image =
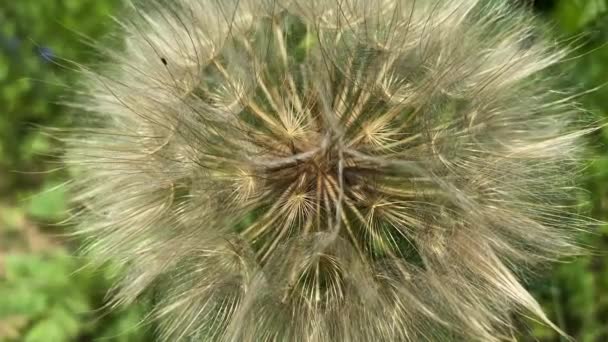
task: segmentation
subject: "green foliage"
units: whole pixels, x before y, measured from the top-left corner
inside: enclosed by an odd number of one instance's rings
[[[115,341],[150,341],[146,328],[141,325],[143,313],[139,305],[120,313],[104,309],[105,299],[110,283],[103,269],[96,271],[85,267],[86,261],[72,256],[74,247],[59,238],[66,232],[52,224],[66,218],[65,176],[60,172],[46,172],[58,168],[57,160],[51,156],[57,148],[56,143],[38,128],[64,125],[67,109],[59,104],[67,85],[74,84],[69,61],[86,62],[95,57],[85,42],[85,37],[100,38],[111,20],[110,16],[120,2],[112,0],[20,0],[1,2],[0,11],[0,341],[48,342],[104,340]]]
[[[583,242],[593,251],[590,255],[556,267],[551,275],[537,281],[532,287],[551,319],[565,332],[581,342],[608,341],[608,254],[608,226],[597,223],[596,231]],[[563,34],[567,42],[573,42],[575,59],[565,65],[571,78],[568,82],[582,90],[594,90],[580,99],[584,108],[590,110],[594,120],[604,122],[608,116],[608,28],[608,0],[561,0],[550,14],[550,19]],[[596,149],[587,171],[587,180],[588,198],[581,199],[591,210],[593,217],[606,222],[608,217],[608,131],[605,127],[591,138],[591,145]],[[537,341],[564,341],[557,333],[546,327],[534,326],[534,336],[524,340]]]
[[[113,340],[136,341],[144,341],[143,331],[134,330],[143,316],[134,308],[127,313],[119,314],[113,313],[95,318],[109,284],[105,276],[88,268],[81,268],[81,263],[60,248],[51,252],[36,254],[11,254],[5,260],[4,280],[0,284],[0,320],[19,322],[20,327],[13,328],[13,336],[4,336],[7,341],[43,342],[52,341],[56,342],[71,341],[88,336],[98,338],[107,337]]]
[[[564,0],[558,1],[558,5],[553,14],[561,29],[567,32],[574,33],[589,29],[589,26],[593,24],[596,20],[600,20],[605,17],[605,15],[608,10],[608,1],[604,0]]]
[[[63,217],[66,211],[66,197],[64,184],[58,184],[51,182],[46,182],[43,186],[41,191],[32,197],[27,208],[29,214],[35,217],[53,221],[57,221]]]
[[[37,184],[27,184],[30,179],[14,175],[6,170],[41,170],[41,155],[49,153],[51,146],[48,139],[35,127],[57,125],[65,109],[57,104],[66,85],[70,84],[69,61],[83,62],[89,59],[91,50],[84,42],[83,37],[99,37],[110,21],[109,14],[118,2],[110,0],[61,0],[55,1],[21,0],[19,1],[4,1],[0,7],[0,104],[0,164],[2,172],[0,176],[4,181],[0,186],[0,190]]]

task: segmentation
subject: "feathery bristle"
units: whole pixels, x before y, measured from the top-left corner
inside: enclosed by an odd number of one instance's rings
[[[437,0],[180,0],[173,3],[150,0],[134,7],[121,21],[124,47],[101,50],[110,62],[97,70],[82,69],[84,83],[75,105],[84,109],[86,128],[69,136],[66,163],[75,165],[75,201],[84,207],[78,216],[80,231],[89,238],[88,251],[101,261],[112,260],[124,265],[124,277],[116,286],[115,304],[132,302],[148,291],[157,292],[153,317],[160,321],[163,340],[276,341],[435,341],[464,340],[497,341],[511,338],[512,313],[530,313],[551,326],[537,303],[515,276],[542,263],[578,252],[573,235],[589,223],[572,212],[574,177],[580,166],[582,128],[572,98],[555,89],[557,82],[547,71],[566,54],[549,41],[527,13],[504,4],[478,0],[443,1]]]

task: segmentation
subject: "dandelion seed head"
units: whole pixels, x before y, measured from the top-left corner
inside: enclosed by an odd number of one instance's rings
[[[120,21],[122,48],[101,48],[109,63],[97,69],[82,68],[83,87],[74,105],[85,112],[82,129],[67,138],[67,162],[79,170],[74,179],[75,202],[83,207],[77,217],[81,231],[90,239],[86,250],[101,261],[114,260],[123,266],[123,278],[117,282],[113,304],[129,303],[152,291],[156,296],[153,317],[160,322],[160,337],[165,340],[269,341],[424,341],[463,340],[498,341],[512,338],[512,313],[530,314],[553,326],[517,277],[542,264],[578,252],[574,233],[588,226],[588,221],[572,212],[576,191],[573,183],[580,166],[582,128],[572,96],[556,91],[557,81],[549,70],[565,56],[523,10],[485,1],[339,0],[182,0],[171,3],[151,0],[134,6]]]

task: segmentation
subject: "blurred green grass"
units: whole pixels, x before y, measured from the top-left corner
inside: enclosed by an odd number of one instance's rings
[[[52,342],[104,340],[113,341],[150,341],[149,333],[139,325],[144,316],[140,307],[129,308],[117,313],[105,308],[105,296],[110,286],[108,274],[87,268],[86,260],[72,256],[78,247],[75,239],[67,238],[66,229],[54,224],[65,219],[67,205],[63,183],[66,178],[54,153],[58,145],[38,127],[67,126],[68,110],[59,104],[67,86],[73,83],[73,74],[67,61],[92,62],[95,56],[83,37],[100,38],[111,23],[110,13],[117,10],[120,2],[109,0],[22,0],[13,2],[3,1],[0,5],[0,341]]]
[[[62,63],[70,60],[87,63],[96,57],[82,37],[100,38],[111,24],[110,15],[119,10],[120,0],[20,0],[0,3],[0,341],[52,342],[101,340],[116,341],[152,341],[151,328],[139,324],[144,316],[142,306],[137,306],[116,312],[105,309],[105,295],[110,285],[107,272],[88,269],[85,260],[72,256],[78,245],[77,240],[66,238],[68,231],[54,224],[66,218],[66,197],[62,185],[66,178],[53,151],[59,146],[37,127],[68,126],[68,109],[59,104],[65,86],[73,83],[73,74]],[[529,285],[553,321],[579,342],[608,341],[608,245],[608,228],[601,226],[586,242],[596,252],[571,263],[564,263],[530,281]],[[566,42],[576,42],[578,58],[566,63],[568,82],[583,89],[601,87],[581,100],[598,121],[608,117],[608,86],[600,87],[608,81],[608,0],[537,0],[539,17],[550,23]],[[604,129],[590,138],[598,157],[591,161],[585,181],[589,196],[582,200],[598,220],[608,221],[608,130]],[[549,328],[534,323],[529,331],[521,329],[521,341],[561,341],[560,337]]]

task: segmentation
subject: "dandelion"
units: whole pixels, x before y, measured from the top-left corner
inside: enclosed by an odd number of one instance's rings
[[[87,237],[87,251],[101,262],[111,260],[122,266],[123,277],[117,281],[112,304],[127,304],[154,292],[153,318],[159,322],[160,339],[172,341],[499,341],[513,338],[513,314],[531,315],[553,327],[521,282],[521,277],[553,260],[579,252],[573,234],[588,222],[571,211],[576,194],[573,180],[580,168],[582,130],[572,96],[558,90],[556,76],[550,71],[566,54],[548,39],[524,10],[482,0],[181,0],[174,2],[150,1],[134,6],[120,21],[121,47],[100,49],[109,62],[95,69],[83,68],[76,107],[82,110],[80,129],[68,137],[67,163],[76,169],[73,181],[79,231]]]

